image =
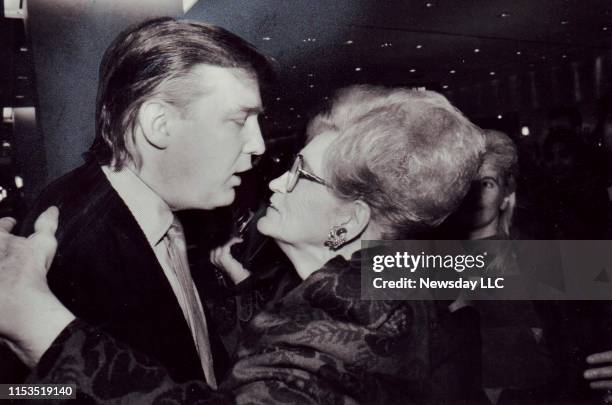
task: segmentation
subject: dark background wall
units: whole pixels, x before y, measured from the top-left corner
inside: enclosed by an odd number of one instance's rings
[[[93,139],[94,131],[94,119],[98,66],[104,51],[117,34],[128,26],[155,16],[180,16],[182,12],[182,2],[178,0],[105,0],[101,1],[87,0],[37,0],[28,2],[28,17],[27,22],[31,41],[38,93],[38,118],[40,128],[43,134],[47,169],[47,179],[38,179],[31,176],[40,176],[40,172],[29,173],[29,184],[45,183],[81,164],[81,154],[88,149]],[[26,159],[30,151],[24,149],[22,157]],[[42,144],[32,145],[40,148]]]

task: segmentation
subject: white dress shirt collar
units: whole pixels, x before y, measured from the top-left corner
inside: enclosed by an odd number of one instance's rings
[[[174,214],[166,203],[148,186],[134,173],[129,169],[124,167],[119,172],[104,164],[101,168],[113,188],[125,203],[148,240],[149,244],[153,247],[160,242],[173,222]]]

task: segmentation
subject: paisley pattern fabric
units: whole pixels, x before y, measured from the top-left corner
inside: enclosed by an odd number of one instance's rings
[[[203,382],[174,383],[164,369],[103,333],[76,319],[66,328],[43,357],[27,382],[46,383],[75,383],[82,403],[93,402],[106,403],[189,404],[231,403],[248,404],[347,404],[360,403],[401,404],[437,402],[433,399],[431,352],[430,328],[437,323],[436,310],[432,303],[413,301],[366,301],[360,299],[360,256],[357,252],[350,261],[337,257],[313,274],[281,300],[255,316],[246,330],[237,353],[238,360],[221,384],[219,391],[213,391]]]

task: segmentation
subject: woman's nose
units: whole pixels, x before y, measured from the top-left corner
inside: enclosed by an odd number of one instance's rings
[[[285,193],[286,191],[286,182],[288,174],[288,172],[284,172],[282,175],[270,181],[269,186],[270,190],[274,192]]]

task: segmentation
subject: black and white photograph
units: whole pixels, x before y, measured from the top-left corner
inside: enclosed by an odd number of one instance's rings
[[[579,405],[612,403],[612,0],[0,0],[0,389],[0,402],[71,404],[254,404]]]

